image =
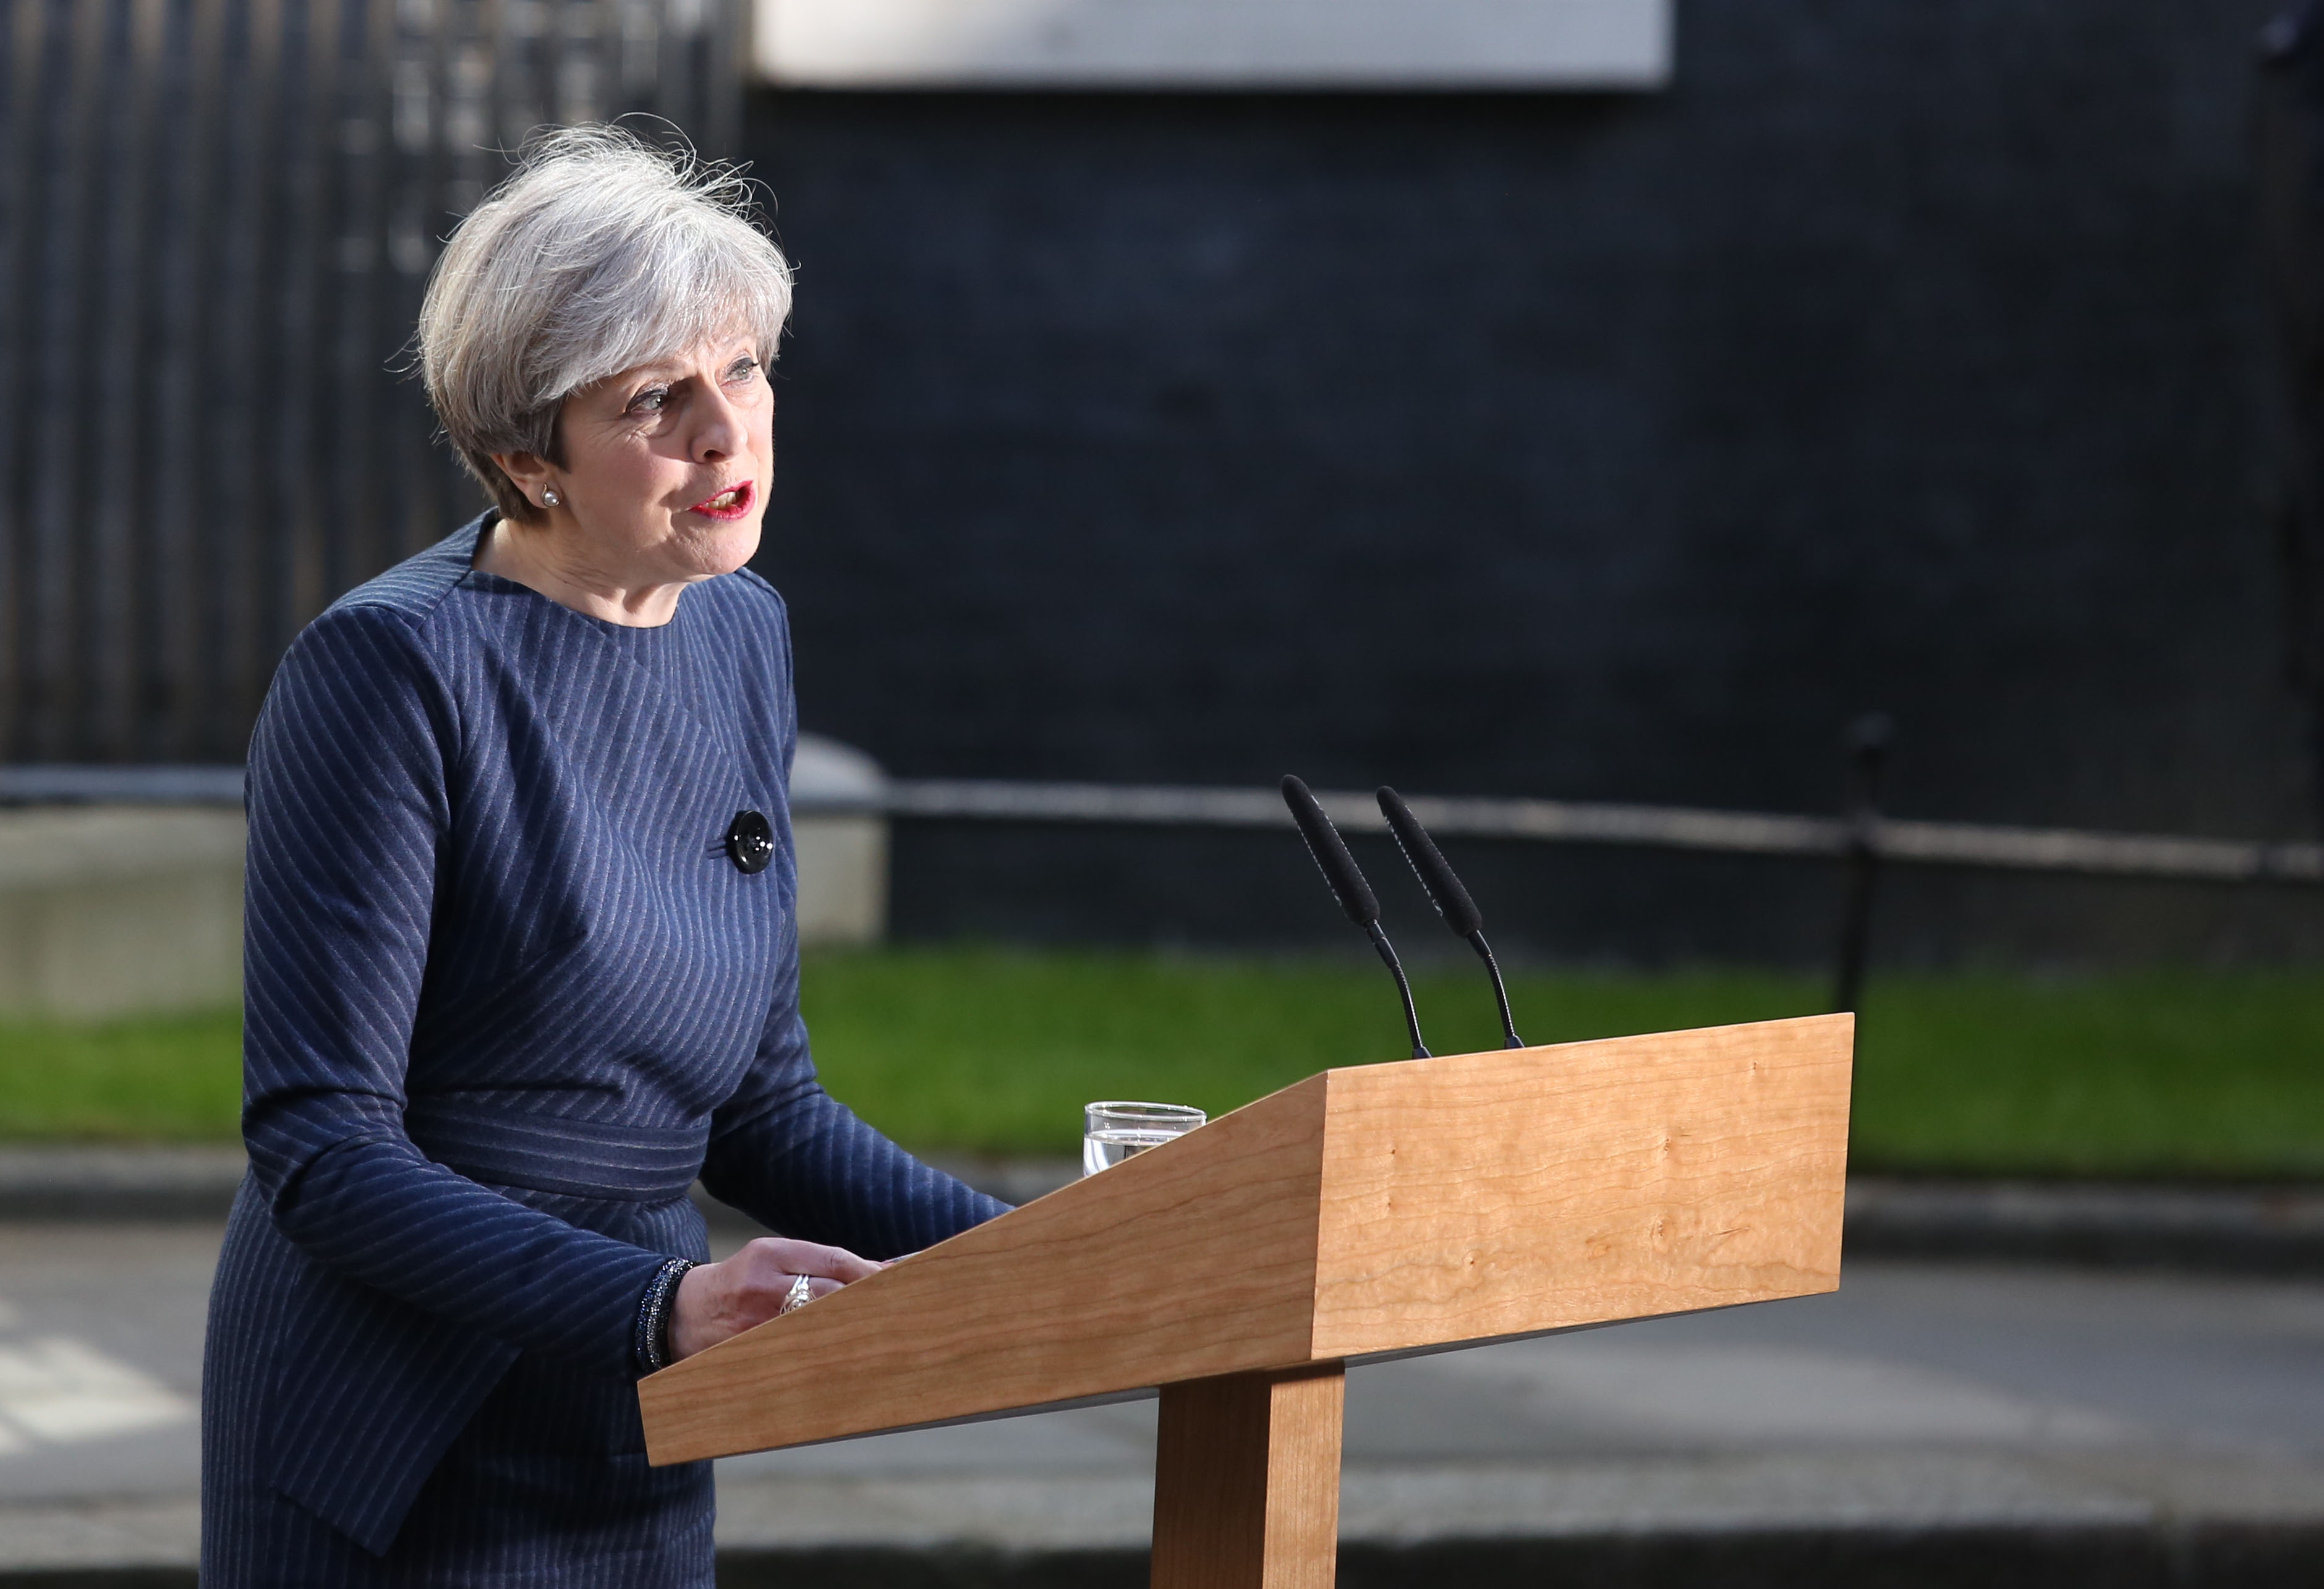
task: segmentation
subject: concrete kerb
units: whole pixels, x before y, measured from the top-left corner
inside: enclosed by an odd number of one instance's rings
[[[2054,1528],[1744,1531],[1697,1534],[1655,1532],[1587,1537],[1447,1539],[1410,1545],[1343,1540],[1336,1580],[1341,1589],[2310,1589],[2324,1564],[2324,1528],[2265,1526],[2162,1529]],[[787,1589],[802,1583],[856,1589],[1142,1589],[1148,1582],[1148,1554],[1133,1550],[1031,1552],[966,1547],[934,1549],[866,1547],[721,1553],[717,1578],[721,1589]]]
[[[1846,1233],[1847,1251],[1863,1257],[2021,1261],[2261,1275],[2324,1275],[2324,1185],[2191,1185],[1918,1178],[1862,1176],[1849,1182]],[[134,1147],[0,1146],[0,1221],[121,1221],[219,1220],[229,1207],[245,1166],[240,1150],[225,1146]],[[1067,1159],[954,1158],[936,1160],[966,1181],[1011,1204],[1028,1201],[1072,1180],[1079,1168]],[[740,1218],[696,1192],[708,1215],[724,1227]]]
[[[2324,1564],[2324,1527],[2229,1525],[2147,1529],[2054,1527],[1641,1532],[1579,1537],[1445,1539],[1407,1544],[1349,1539],[1342,1544],[1337,1581],[1342,1589],[1858,1589],[1872,1584],[1892,1589],[2309,1589]],[[788,1589],[805,1583],[832,1589],[1140,1589],[1147,1583],[1148,1554],[1139,1549],[1024,1549],[968,1545],[931,1547],[870,1546],[720,1551],[716,1581],[721,1589]],[[89,1566],[0,1571],[0,1589],[196,1589],[192,1566]]]

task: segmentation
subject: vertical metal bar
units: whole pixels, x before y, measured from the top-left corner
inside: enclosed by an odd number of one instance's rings
[[[58,668],[50,650],[64,591],[54,559],[55,452],[67,440],[57,417],[68,410],[68,393],[57,388],[57,339],[68,332],[70,300],[57,298],[58,248],[69,245],[69,226],[59,225],[59,190],[70,185],[63,168],[69,116],[72,13],[54,0],[34,0],[47,14],[32,94],[36,108],[27,126],[26,224],[32,243],[27,251],[26,314],[27,346],[23,388],[28,399],[22,426],[23,642],[21,658],[23,753],[37,758],[48,753]]]
[[[613,91],[613,106],[616,111],[627,111],[650,103],[653,87],[658,47],[657,7],[659,0],[615,0],[619,34],[614,45],[617,75]]]
[[[172,32],[164,51],[164,94],[157,125],[167,177],[158,187],[160,245],[152,376],[155,388],[154,488],[147,503],[157,616],[156,675],[161,685],[151,748],[162,761],[215,757],[211,735],[220,551],[208,533],[213,513],[212,393],[218,382],[211,365],[210,312],[217,274],[216,216],[218,204],[219,106],[226,25],[226,0],[172,0]]]
[[[291,32],[298,0],[250,0],[250,86],[236,115],[244,124],[240,150],[248,199],[245,251],[244,336],[236,353],[244,365],[246,450],[240,460],[247,476],[243,536],[249,587],[235,660],[230,720],[244,724],[253,719],[274,661],[284,615],[290,608],[287,534],[292,507],[284,498],[284,413],[276,398],[288,383],[297,355],[282,342],[284,299],[296,289],[284,143],[285,129],[295,125],[291,66],[299,55]]]
[[[613,80],[606,55],[614,28],[604,0],[564,0],[554,64],[554,115],[559,123],[567,125],[602,121],[607,115],[606,88]]]
[[[247,397],[239,355],[250,334],[242,307],[248,292],[243,258],[251,226],[236,155],[247,98],[248,11],[242,0],[205,0],[215,14],[206,69],[198,79],[195,120],[207,180],[197,243],[200,271],[194,367],[200,394],[193,411],[196,517],[189,556],[202,598],[195,642],[197,713],[188,731],[190,753],[207,758],[218,755],[228,735],[235,677],[234,651],[247,621],[244,596],[251,580],[243,545],[249,515],[245,471],[235,467],[252,447],[245,420]]]
[[[1853,1012],[1859,1006],[1868,969],[1872,902],[1877,881],[1879,781],[1894,738],[1894,724],[1885,714],[1870,713],[1851,724],[1847,737],[1849,763],[1848,797],[1845,816],[1849,828],[1833,1010]]]
[[[163,283],[176,263],[165,197],[173,106],[170,93],[173,14],[184,11],[183,0],[134,0],[132,32],[134,109],[130,140],[135,180],[124,181],[136,213],[134,245],[128,249],[125,266],[133,302],[122,319],[129,343],[115,375],[129,392],[137,461],[128,527],[128,567],[119,575],[134,651],[127,670],[126,734],[119,753],[133,760],[158,754],[158,716],[167,708],[163,617],[175,592],[156,581],[156,494],[168,487],[161,474],[163,393],[157,384],[162,344]]]
[[[260,674],[264,679],[293,635],[324,604],[327,540],[334,532],[326,505],[324,458],[337,429],[325,379],[336,272],[331,269],[330,193],[334,148],[339,0],[299,0],[286,9],[281,61],[281,114],[275,156],[281,174],[280,235],[276,254],[280,282],[272,299],[278,318],[271,334],[281,349],[272,393],[275,422],[276,518],[273,540],[281,563],[279,598]]]
[[[707,105],[701,116],[705,149],[719,159],[733,160],[741,157],[741,127],[742,116],[742,66],[748,0],[706,0],[712,13],[706,42],[707,55],[704,81]]]
[[[272,498],[264,383],[272,372],[263,315],[271,245],[266,147],[274,120],[280,0],[249,0],[228,10],[219,106],[220,196],[216,233],[218,264],[204,370],[214,396],[205,408],[210,429],[205,449],[211,470],[201,542],[217,574],[213,673],[204,740],[218,750],[235,740],[254,702],[266,619],[272,607],[273,570],[268,565],[266,520]]]
[[[115,485],[122,474],[106,432],[115,408],[107,393],[107,327],[120,273],[107,245],[114,213],[108,160],[115,146],[118,121],[114,97],[99,91],[123,69],[127,44],[124,0],[85,0],[77,7],[73,76],[68,115],[73,128],[74,226],[70,245],[78,311],[65,328],[63,391],[69,392],[67,446],[54,461],[64,465],[52,532],[69,591],[68,605],[55,615],[60,630],[53,647],[63,673],[52,753],[66,760],[90,761],[102,756],[122,629],[112,598],[115,569],[124,561]]]
[[[333,134],[338,170],[331,246],[337,282],[330,340],[330,397],[334,423],[327,459],[331,534],[325,574],[328,594],[339,593],[386,566],[380,503],[377,386],[384,380],[392,346],[377,337],[382,288],[386,277],[387,164],[392,159],[392,73],[394,44],[392,0],[346,0],[338,46],[339,122]]]
[[[415,319],[420,277],[430,257],[427,226],[441,105],[440,23],[429,0],[377,0],[384,13],[374,24],[392,27],[393,51],[382,64],[391,73],[392,106],[382,203],[388,215],[386,256],[376,303],[375,346],[398,346]],[[423,513],[426,431],[397,392],[383,393],[380,442],[383,561],[393,561],[420,544],[414,527]]]
[[[488,28],[484,34],[492,57],[487,119],[493,131],[493,148],[512,154],[550,119],[548,60],[552,21],[549,14],[549,0],[487,0]],[[488,166],[480,168],[479,183],[488,189],[495,176]],[[460,207],[463,214],[473,204]]]
[[[67,759],[78,750],[79,596],[85,586],[77,534],[83,485],[91,292],[86,291],[90,239],[93,129],[88,104],[97,84],[107,5],[64,5],[55,19],[49,79],[59,97],[46,119],[42,247],[38,287],[41,345],[32,413],[32,610],[27,614],[32,633],[31,751],[43,759]]]
[[[109,91],[97,96],[106,124],[97,146],[106,207],[97,219],[98,248],[86,275],[99,289],[86,356],[94,386],[86,407],[87,503],[83,523],[87,578],[83,665],[88,680],[78,753],[88,760],[126,760],[137,750],[139,663],[150,632],[138,621],[140,542],[137,511],[142,473],[134,464],[145,454],[140,374],[143,260],[148,256],[146,155],[158,42],[155,0],[120,0],[108,20],[99,69]]]
[[[491,23],[484,0],[437,0],[432,47],[436,112],[420,203],[420,249],[413,259],[404,319],[407,325],[416,319],[428,273],[451,226],[481,195],[479,158],[493,130],[490,98],[493,57],[488,43]],[[433,425],[423,406],[414,408],[410,421],[411,515],[405,529],[406,550],[415,550],[440,537],[450,527],[458,487],[447,476],[448,456],[433,445]]]
[[[698,141],[701,133],[697,125],[696,59],[704,28],[704,0],[662,0],[659,55],[652,110],[677,127],[680,134],[690,141]]]
[[[21,757],[26,750],[24,697],[32,612],[26,590],[32,518],[29,374],[36,357],[30,329],[38,323],[38,273],[33,254],[39,162],[34,134],[39,124],[48,8],[43,0],[12,0],[6,33],[5,149],[0,149],[0,447],[6,467],[0,474],[0,754]]]

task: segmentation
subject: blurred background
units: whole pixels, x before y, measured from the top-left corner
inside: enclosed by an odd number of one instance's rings
[[[148,1012],[231,1028],[238,831],[231,775],[279,653],[328,600],[476,512],[406,367],[409,330],[439,240],[541,125],[616,116],[751,168],[800,284],[778,374],[779,466],[759,566],[790,599],[809,752],[802,788],[814,931],[859,956],[815,988],[879,977],[878,1011],[963,956],[1097,956],[1110,975],[1191,976],[1188,963],[1362,975],[1364,957],[1284,827],[954,819],[881,802],[927,780],[1263,789],[1289,770],[1323,787],[1812,815],[1887,813],[1959,823],[2301,844],[2316,837],[2324,546],[2310,463],[2319,94],[2297,16],[2262,5],[1955,4],[1906,10],[1623,0],[1245,13],[1196,0],[14,0],[7,11],[0,246],[0,734],[20,808],[0,830],[0,999],[29,1021]],[[2080,1090],[2037,1151],[1962,1138],[1934,1158],[2233,1171],[2314,1164],[2317,887],[1971,865],[1886,867],[1855,901],[1873,1060],[1944,1015],[1987,1033],[1927,1085],[1985,1063],[2012,1098],[2068,1071],[2151,1122],[2134,1149],[2078,1145]],[[1799,850],[1448,840],[1550,1034],[1691,1014],[1826,1008],[1849,908],[1841,837]],[[14,1129],[138,1134],[137,1104],[42,1068]],[[2277,1106],[2188,1146],[2190,1076],[2222,1063]],[[1456,956],[1382,839],[1356,839],[1423,968]],[[1064,1141],[1063,1088],[1007,1129],[939,1110],[915,1130],[968,1147]],[[1336,1028],[1205,1095],[1215,1107],[1360,1039]],[[1155,996],[1154,1051],[1250,1049]],[[207,1133],[231,1132],[230,1036],[212,1039]],[[1850,767],[1845,734],[1885,723],[1886,768]],[[1139,1075],[1116,1036],[1052,1043]],[[1007,1051],[1049,995],[989,1013]],[[1465,982],[1438,1020],[1481,1021]],[[856,1062],[838,1010],[825,1065]],[[2084,1036],[2024,1038],[2033,1011]],[[1927,1005],[1879,1029],[1880,998]]]
[[[0,291],[0,748],[32,762],[236,762],[276,657],[322,605],[474,511],[400,356],[439,238],[537,126],[635,110],[667,117],[708,155],[749,161],[802,279],[780,375],[782,460],[761,563],[796,610],[805,720],[900,775],[1340,786],[1821,811],[1840,801],[1841,725],[1877,708],[1900,725],[1889,803],[1929,818],[2261,837],[2307,836],[2316,802],[2292,614],[2316,572],[2279,549],[2272,447],[2276,337],[2257,239],[2254,41],[2267,5],[1955,5],[1903,12],[1562,0],[1646,32],[1635,60],[1539,59],[1519,82],[1279,84],[1110,81],[1102,62],[900,64],[820,37],[754,68],[736,0],[93,0],[12,5]],[[1297,854],[1275,841],[924,828],[901,836],[891,921],[903,936],[1272,943],[1325,935]],[[1502,936],[1557,958],[1821,960],[1831,928],[1829,881],[1800,867],[1536,849],[1492,855]],[[2274,898],[1915,879],[1882,950],[1913,962],[2299,959],[2316,947],[2315,912]]]
[[[1433,1381],[1351,1413],[1361,1458],[1567,1462],[1510,1529],[1605,1540],[1674,1518],[1669,1582],[1842,1582],[1877,1556],[1887,1584],[2083,1582],[2007,1529],[2129,1529],[2153,1556],[2072,1556],[2091,1583],[2310,1583],[2324,1548],[2324,43],[2308,5],[2270,0],[0,0],[0,1573],[187,1569],[199,1297],[238,1157],[240,760],[278,656],[326,604],[477,513],[408,370],[408,337],[440,241],[540,127],[612,117],[750,169],[799,285],[776,374],[779,468],[758,565],[790,602],[806,728],[798,778],[807,1007],[827,1084],[893,1135],[1019,1196],[1055,1183],[1090,1097],[1150,1096],[1226,1110],[1324,1066],[1402,1057],[1394,998],[1272,801],[1276,779],[1432,797],[1536,1042],[1858,1008],[1850,1315],[1525,1370],[1488,1396]],[[837,1525],[884,1457],[737,1478],[736,1539],[890,1539],[902,1515],[1015,1551],[1143,1538],[1055,1531],[1067,1469],[1146,1460],[1139,1427],[1057,1437],[1015,1523],[924,1493]],[[1486,985],[1378,833],[1353,825],[1440,1053],[1499,1042]],[[1351,1482],[1351,1515],[1381,1538],[1439,1526]],[[1563,1560],[1578,1582],[1645,1582],[1627,1544]],[[1669,1475],[1745,1455],[1756,1501]],[[2188,1530],[2209,1519],[2255,1551],[2220,1566]],[[162,1290],[124,1302],[107,1261],[126,1256]],[[1645,1415],[1588,1412],[1601,1370]],[[934,1471],[1016,1455],[911,1446]],[[2022,1272],[1877,1266],[1932,1254]]]

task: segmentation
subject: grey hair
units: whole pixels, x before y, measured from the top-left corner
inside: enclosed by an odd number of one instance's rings
[[[761,360],[771,362],[791,304],[791,267],[753,220],[752,189],[739,170],[657,149],[620,126],[589,125],[556,130],[529,143],[516,170],[456,227],[432,273],[420,315],[416,344],[425,390],[447,438],[464,463],[510,519],[530,521],[541,515],[491,457],[493,453],[530,452],[558,463],[557,420],[566,397],[637,365],[687,351],[738,326],[754,337]]]

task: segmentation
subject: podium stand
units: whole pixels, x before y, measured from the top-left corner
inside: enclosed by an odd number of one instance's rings
[[[1837,1287],[1854,1019],[1846,1014],[1327,1070],[652,1375],[639,1387],[650,1462],[660,1464],[1160,1391],[1152,1580],[1156,1589],[1326,1589],[1334,1578],[1344,1366],[1497,1339],[1828,1291]]]

